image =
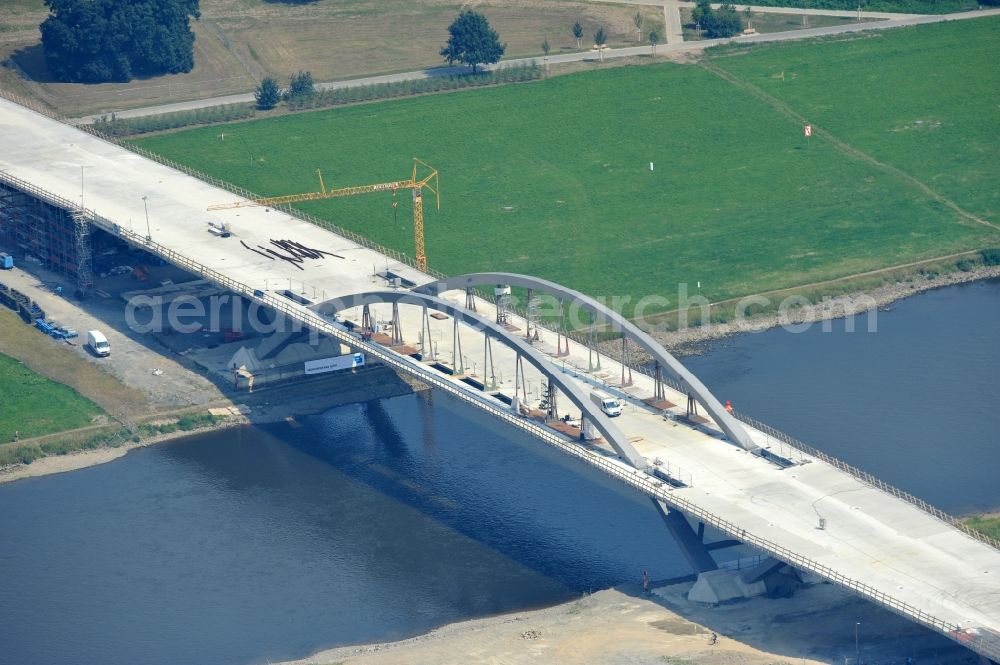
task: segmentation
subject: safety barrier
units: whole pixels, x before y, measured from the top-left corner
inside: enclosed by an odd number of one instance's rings
[[[892,495],[916,507],[930,515],[958,529],[973,538],[1000,551],[1000,541],[969,526],[958,518],[947,513],[923,500],[880,479],[872,474],[832,456],[746,414],[734,410],[732,414],[735,418],[786,445],[801,454],[816,458],[846,473],[863,483]],[[682,394],[687,394],[686,388],[670,376],[661,375],[661,380],[665,385]],[[631,370],[653,379],[653,373],[647,365],[635,362],[625,363]],[[569,337],[581,345],[588,346],[588,341],[582,333],[569,333]],[[622,359],[613,359],[620,364]]]

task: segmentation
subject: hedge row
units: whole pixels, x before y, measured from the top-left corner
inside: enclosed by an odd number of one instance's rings
[[[213,106],[185,111],[131,118],[117,118],[114,113],[109,117],[104,115],[93,123],[94,128],[108,135],[118,137],[179,128],[192,125],[239,120],[250,118],[256,115],[256,109],[252,103]]]
[[[311,95],[290,100],[286,103],[290,109],[313,109],[376,100],[507,83],[525,82],[542,78],[542,66],[532,63],[523,65],[514,65],[480,73],[433,77],[429,78],[353,86],[330,90],[318,90]]]
[[[542,68],[534,63],[504,67],[496,70],[472,74],[454,75],[404,81],[352,86],[334,90],[319,90],[310,95],[291,99],[285,104],[291,110],[316,109],[354,103],[467,88],[535,80],[542,77]],[[93,123],[94,128],[107,135],[119,137],[180,128],[195,125],[240,120],[254,117],[258,111],[252,103],[215,106],[192,110],[132,118],[119,118],[114,114],[103,116]]]

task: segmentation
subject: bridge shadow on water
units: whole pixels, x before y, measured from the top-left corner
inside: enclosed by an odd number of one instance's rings
[[[243,502],[249,496],[268,524],[279,524],[294,547],[323,551],[317,583],[333,587],[358,617],[389,615],[376,625],[324,628],[325,646],[405,638],[453,621],[550,605],[569,600],[583,593],[611,587],[654,602],[706,628],[786,658],[816,658],[832,662],[854,662],[854,627],[860,621],[862,663],[903,663],[909,655],[919,663],[964,662],[968,653],[952,642],[829,585],[801,589],[789,599],[758,598],[709,608],[685,600],[686,585],[654,585],[654,593],[644,593],[639,582],[645,569],[655,581],[689,575],[686,563],[648,500],[616,484],[590,468],[440,393],[425,392],[396,398],[347,405],[300,421],[240,430],[233,445],[188,446],[175,460],[212,476]]]

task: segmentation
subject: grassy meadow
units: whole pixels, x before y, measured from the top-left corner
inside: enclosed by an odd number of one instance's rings
[[[983,220],[998,223],[996,163],[1000,163],[1000,75],[986,49],[997,42],[1000,20],[993,18],[881,32],[873,36],[722,51],[711,62],[766,93],[768,98],[695,65],[664,64],[610,69],[506,87],[408,99],[225,125],[192,130],[146,138],[137,143],[195,168],[267,195],[316,190],[315,168],[322,167],[328,188],[404,178],[415,155],[441,170],[442,209],[426,211],[429,264],[449,274],[480,270],[526,272],[563,282],[597,296],[665,295],[674,306],[679,282],[712,301],[825,280],[962,251],[1000,245],[1000,231],[942,204],[934,192]],[[412,254],[412,232],[407,197],[401,197],[398,222],[394,222],[389,194],[301,204],[302,209],[369,236],[378,242]],[[833,134],[840,146],[816,135],[807,143],[796,113]],[[843,145],[883,162],[860,159]],[[792,114],[775,106],[774,98],[791,107]]]
[[[16,430],[22,439],[91,425],[93,417],[103,413],[99,407],[67,386],[50,380],[36,373],[11,357],[0,353],[0,442],[12,441]]]

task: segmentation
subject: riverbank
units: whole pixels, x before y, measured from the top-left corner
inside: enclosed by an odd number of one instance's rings
[[[216,419],[213,423],[186,429],[176,426],[180,419],[161,416],[136,428],[141,432],[145,425],[167,425],[161,428],[172,430],[119,439],[118,444],[79,449],[63,454],[49,454],[29,462],[0,466],[0,483],[76,470],[113,461],[136,449],[208,432],[242,426],[293,420],[298,417],[316,414],[345,404],[392,397],[426,389],[423,385],[404,380],[387,367],[375,366],[356,374],[340,374],[234,396],[237,404],[209,409]],[[35,445],[30,439],[6,446]],[[38,439],[72,434],[63,432]]]
[[[785,313],[772,313],[758,314],[735,320],[669,330],[653,330],[652,335],[673,353],[680,356],[702,354],[704,343],[748,332],[760,332],[782,326],[808,324],[844,318],[871,311],[886,310],[893,302],[930,290],[982,280],[1000,278],[1000,266],[987,266],[979,265],[965,271],[914,273],[890,283],[826,298],[819,304],[789,308]],[[764,299],[779,301],[798,292],[795,288],[783,291],[761,294]],[[867,322],[862,322],[861,327],[868,326]]]
[[[909,656],[922,663],[975,663],[966,650],[944,638],[826,583],[800,590],[792,598],[774,599],[760,597],[712,608],[685,599],[692,582],[659,587],[646,594],[636,584],[605,590],[550,608],[455,623],[407,640],[330,649],[283,665],[313,665],[341,663],[353,665],[502,663],[512,665],[544,662],[550,665],[581,665],[600,662],[605,665],[753,665],[843,663],[845,656],[853,659],[858,651],[866,662],[902,662]],[[855,623],[860,621],[864,629],[855,643]],[[712,645],[712,632],[719,636]]]
[[[116,447],[104,447],[77,450],[64,454],[58,454],[45,456],[26,464],[16,464],[0,467],[0,484],[32,477],[37,477],[67,472],[98,465],[113,461],[136,449],[206,432],[226,429],[247,424],[249,420],[242,416],[230,416],[222,420],[209,425],[188,430],[178,430],[174,432],[156,434],[136,441],[129,440]]]

